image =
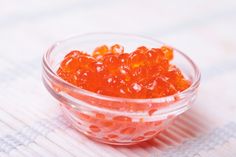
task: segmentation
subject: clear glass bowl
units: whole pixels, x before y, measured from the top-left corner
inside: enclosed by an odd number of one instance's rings
[[[100,95],[77,87],[65,81],[57,76],[56,72],[65,55],[72,50],[81,50],[90,53],[96,47],[105,44],[107,45],[120,44],[124,46],[126,51],[130,52],[140,46],[155,47],[159,48],[164,44],[155,40],[145,37],[127,34],[113,33],[92,33],[73,37],[56,43],[45,53],[43,60],[43,82],[47,89],[60,105],[65,115],[76,129],[82,133],[95,140],[105,143],[117,145],[129,145],[145,141],[153,137],[168,126],[173,119],[177,116],[188,110],[195,99],[200,80],[200,73],[197,67],[191,59],[183,53],[176,49],[174,49],[174,60],[171,62],[181,69],[187,79],[189,79],[192,83],[190,87],[184,91],[167,97],[148,99],[134,99],[122,98]]]

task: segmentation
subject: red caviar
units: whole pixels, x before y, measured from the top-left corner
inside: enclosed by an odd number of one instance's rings
[[[184,90],[190,86],[190,83],[176,66],[170,63],[174,56],[172,47],[164,46],[160,48],[153,48],[149,49],[144,46],[139,47],[134,51],[130,53],[124,52],[123,46],[117,44],[110,47],[105,45],[95,48],[92,55],[76,50],[72,51],[64,57],[64,59],[61,63],[57,73],[61,78],[74,85],[81,88],[104,95],[128,98],[156,98],[168,96]]]

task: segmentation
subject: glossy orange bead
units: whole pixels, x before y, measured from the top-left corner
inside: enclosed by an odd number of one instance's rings
[[[95,57],[95,58],[103,55],[109,52],[109,48],[105,45],[104,45],[97,47],[93,52],[93,57]]]
[[[100,132],[101,130],[98,126],[92,125],[90,125],[89,128],[92,132]]]
[[[118,138],[118,135],[112,134],[108,134],[107,137],[110,138],[115,139],[113,138]]]
[[[122,54],[124,51],[124,47],[120,45],[116,44],[110,47],[112,48],[110,49],[111,53],[115,53]]]
[[[104,114],[100,113],[97,113],[95,114],[96,118],[101,119],[105,119],[106,118]]]
[[[165,56],[168,60],[172,60],[173,58],[173,48],[172,48],[168,46],[163,46],[162,45],[161,50],[164,54]]]

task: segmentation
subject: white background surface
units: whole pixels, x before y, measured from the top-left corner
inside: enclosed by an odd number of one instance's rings
[[[191,57],[200,67],[202,74],[202,80],[198,98],[195,104],[196,111],[190,111],[188,114],[201,122],[209,121],[212,126],[223,126],[231,121],[236,122],[236,33],[236,0],[200,0],[194,1],[180,0],[176,1],[158,0],[121,0],[117,1],[95,0],[50,0],[46,1],[36,0],[0,0],[0,120],[0,156],[37,156],[64,156],[158,156],[162,146],[167,147],[168,143],[160,137],[156,140],[136,147],[127,148],[123,147],[118,148],[100,144],[91,141],[77,133],[72,128],[63,129],[50,125],[55,122],[62,126],[62,121],[57,122],[60,111],[51,97],[44,88],[41,82],[41,59],[43,54],[52,43],[71,35],[92,32],[121,32],[145,35],[161,40],[181,50]],[[15,145],[6,152],[7,144],[1,141],[9,135],[15,139],[18,132],[23,132],[25,128],[32,136],[27,145]],[[27,128],[43,128],[40,135],[32,133]],[[49,127],[42,127],[39,122],[45,125],[50,122]],[[188,121],[188,116],[182,118]],[[196,129],[191,130],[196,133]]]

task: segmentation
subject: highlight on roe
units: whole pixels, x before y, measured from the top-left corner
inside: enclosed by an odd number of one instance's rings
[[[125,52],[124,47],[120,45],[116,44],[110,47],[103,45],[96,48],[91,55],[88,54],[80,50],[74,50],[67,54],[62,61],[58,70],[57,71],[58,76],[70,83],[80,88],[93,92],[104,95],[116,97],[141,99],[146,98],[159,98],[175,94],[186,89],[191,85],[190,81],[186,79],[179,69],[175,65],[171,64],[171,60],[174,58],[173,49],[168,46],[163,46],[159,48],[148,48],[144,46],[139,47],[134,51],[129,53]]]

